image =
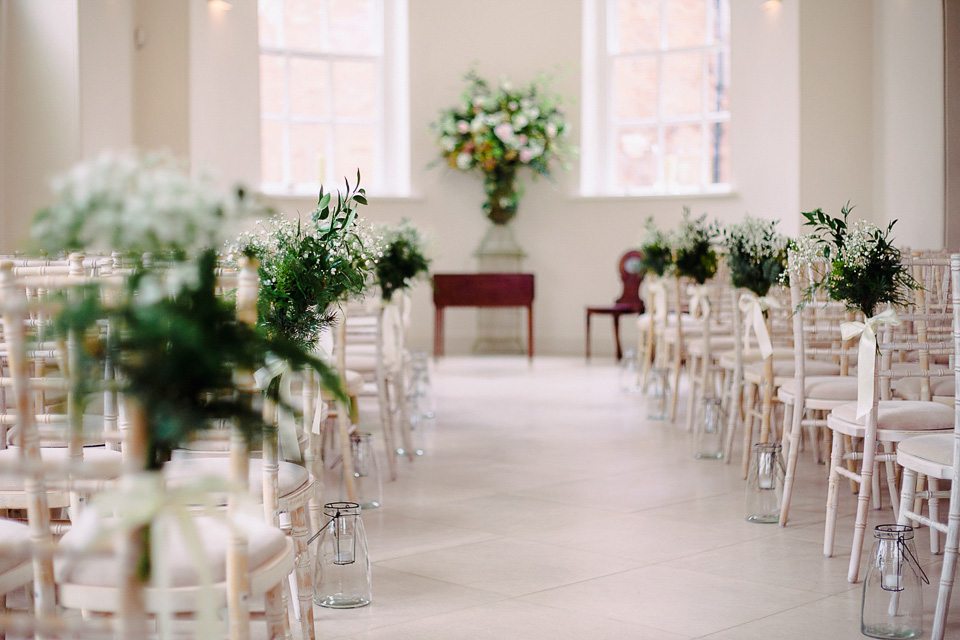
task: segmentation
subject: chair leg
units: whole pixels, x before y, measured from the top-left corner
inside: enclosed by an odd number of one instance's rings
[[[744,408],[745,414],[744,420],[742,470],[742,476],[745,480],[747,476],[752,446],[752,440],[754,424],[754,406],[756,399],[757,386],[752,383],[746,383]]]
[[[264,596],[265,616],[268,640],[283,640],[285,637],[285,626],[284,622],[285,614],[285,610],[283,604],[283,583],[280,583],[266,592]]]
[[[955,578],[958,550],[958,543],[960,543],[960,510],[956,501],[960,500],[960,494],[954,486],[951,493],[947,532],[940,583],[934,617],[933,629],[931,635],[932,640],[943,640],[945,636],[945,624],[951,598],[952,588]]]
[[[901,483],[901,490],[899,504],[899,514],[897,518],[897,523],[901,525],[908,525],[908,520],[907,514],[912,507],[915,498],[917,479],[917,471],[908,468],[904,468]],[[913,525],[917,524],[914,521]]]
[[[848,573],[848,582],[855,584],[858,580],[860,563],[873,484],[875,453],[875,447],[864,447],[860,476],[857,514],[854,526],[854,534]]]
[[[842,463],[843,439],[839,432],[834,431],[832,441],[826,511],[826,517],[824,537],[824,556],[832,557],[834,548],[837,514],[837,506],[839,495],[839,474],[837,470]]]
[[[939,507],[939,500],[936,496],[936,493],[939,489],[939,479],[928,476],[928,484],[931,497],[928,502],[929,508],[929,516],[931,520],[939,522],[940,518]],[[940,531],[935,527],[929,527],[930,533],[930,545],[931,553],[938,556],[942,551],[940,544]]]
[[[674,348],[672,371],[672,386],[670,410],[669,418],[672,423],[676,421],[680,379],[682,364],[682,350],[679,341]]]
[[[889,496],[894,513],[894,518],[898,520],[899,506],[899,494],[897,486],[897,473],[895,459],[895,451],[893,442],[883,442],[883,447],[885,455],[885,464],[886,482]]]
[[[693,431],[695,418],[694,414],[699,398],[705,394],[701,377],[698,373],[698,364],[702,367],[703,363],[701,358],[691,356],[688,369],[688,378],[690,382],[690,387],[688,391],[687,405],[686,428],[689,433]]]
[[[802,432],[803,398],[798,396],[793,404],[784,405],[783,425],[782,429],[784,436],[788,443],[787,462],[779,523],[782,528],[787,522],[792,492],[800,450],[800,436]]]
[[[843,436],[847,451],[854,451],[853,441],[851,436],[844,435]],[[856,462],[852,457],[846,461],[848,470],[854,473],[856,472]],[[858,487],[856,481],[849,479],[851,493],[856,494],[858,491]]]
[[[742,387],[736,376],[731,373],[728,377],[727,406],[727,434],[725,446],[724,464],[730,464],[732,456],[732,449],[737,425],[740,418],[742,398]]]
[[[307,514],[305,506],[301,506],[290,513],[291,521],[291,536],[295,545],[295,570],[300,611],[301,633],[301,640],[315,640],[315,633],[313,609],[313,596],[314,588],[312,574],[312,566],[308,542]]]

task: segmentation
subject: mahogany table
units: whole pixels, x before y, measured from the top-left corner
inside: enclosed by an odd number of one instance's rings
[[[521,273],[449,273],[445,274],[434,274],[433,279],[435,314],[434,345],[434,357],[444,356],[444,320],[443,315],[445,307],[525,307],[527,311],[527,355],[532,360],[534,351],[533,319],[534,275]]]

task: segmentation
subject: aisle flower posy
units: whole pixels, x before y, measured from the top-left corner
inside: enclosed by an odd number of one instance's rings
[[[701,285],[716,274],[718,263],[717,255],[711,244],[720,233],[720,225],[716,222],[706,224],[707,213],[693,220],[689,207],[684,207],[683,219],[678,229],[672,234],[673,238],[670,243],[673,249],[675,269],[678,276],[691,278]]]
[[[657,227],[651,215],[645,223],[644,236],[640,243],[641,259],[641,270],[645,273],[652,273],[660,278],[672,270],[674,266],[673,254],[668,236]]]
[[[776,231],[777,220],[763,220],[747,215],[742,223],[730,225],[724,230],[724,243],[732,281],[735,287],[746,288],[758,296],[766,296],[771,286],[779,281],[782,274],[786,268],[786,250],[788,239]]]
[[[566,141],[568,127],[559,99],[546,92],[547,80],[540,78],[522,89],[515,89],[506,80],[494,89],[475,72],[471,71],[465,77],[468,83],[459,106],[442,110],[438,119],[431,127],[436,134],[443,158],[450,167],[466,172],[477,170],[483,171],[486,201],[482,208],[494,224],[505,224],[516,215],[522,188],[517,179],[517,170],[526,166],[539,175],[550,177],[552,164],[559,163],[566,170],[565,158],[573,151]]]
[[[408,219],[404,219],[397,225],[381,225],[376,228],[382,238],[383,246],[383,256],[378,260],[375,271],[381,290],[383,299],[389,302],[395,292],[409,288],[414,280],[428,272],[431,260],[426,253],[426,243],[420,231]]]

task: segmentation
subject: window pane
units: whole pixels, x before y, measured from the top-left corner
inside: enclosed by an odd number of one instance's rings
[[[707,152],[709,159],[710,174],[708,181],[714,184],[726,184],[730,182],[730,145],[729,126],[728,122],[708,123],[709,139],[709,145]]]
[[[714,42],[719,43],[725,43],[729,41],[729,31],[730,19],[729,4],[728,0],[716,0],[712,10],[712,27]]]
[[[300,183],[315,183],[321,180],[327,161],[326,148],[328,132],[328,125],[305,123],[290,123],[290,144],[291,182],[295,184]]]
[[[663,116],[698,114],[702,112],[703,74],[703,54],[699,52],[664,54],[663,59]]]
[[[618,51],[626,53],[641,51],[658,50],[660,45],[660,2],[647,0],[618,0],[616,11],[616,32],[619,44]]]
[[[277,47],[282,44],[281,33],[283,14],[283,4],[282,0],[259,0],[258,10],[259,22],[259,43],[261,47]]]
[[[376,130],[374,125],[335,125],[334,134],[335,180],[341,184],[345,176],[352,184],[356,178],[358,167],[361,174],[361,184],[368,188],[377,184],[377,177],[375,171],[375,150]]]
[[[261,54],[260,59],[260,90],[261,114],[280,115],[284,114],[284,60],[282,56],[267,54]]]
[[[375,62],[335,61],[333,65],[333,90],[334,116],[340,118],[347,117],[352,118],[373,119],[376,115],[377,85],[377,66]]]
[[[261,124],[261,172],[263,183],[283,184],[283,132],[284,126],[281,121],[263,120]]]
[[[666,16],[667,46],[672,49],[706,44],[706,37],[707,13],[706,0],[666,0]]]
[[[318,60],[294,57],[290,59],[290,107],[291,115],[316,118],[329,117],[328,103],[329,93],[328,63],[324,60]]]
[[[701,182],[701,162],[703,150],[701,125],[697,124],[668,126],[664,127],[664,174],[667,191],[680,187],[698,187]]]
[[[617,141],[617,186],[622,188],[651,186],[655,184],[657,180],[656,156],[658,143],[657,131],[656,127],[626,127],[618,130]]]
[[[378,49],[375,45],[377,32],[375,4],[372,0],[330,0],[330,14],[329,34],[331,50],[342,53],[376,53]]]
[[[284,24],[285,46],[290,49],[301,51],[320,52],[323,48],[323,37],[325,13],[325,0],[284,0]]]
[[[651,55],[637,58],[618,58],[614,60],[613,65],[614,106],[617,117],[623,119],[657,117],[657,69],[656,58]]]
[[[712,112],[729,110],[729,93],[730,55],[726,52],[718,52],[707,55],[708,71],[708,98],[707,111]]]

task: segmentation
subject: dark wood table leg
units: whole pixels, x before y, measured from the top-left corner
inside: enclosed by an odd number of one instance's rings
[[[443,307],[437,307],[435,313],[434,354],[435,359],[444,355],[443,330]]]
[[[616,358],[618,362],[622,360],[622,352],[620,339],[619,330],[620,313],[615,312],[613,314],[614,336],[616,348]]]
[[[588,361],[591,357],[591,313],[588,309],[586,312],[586,336],[585,357]]]
[[[532,362],[534,354],[534,332],[533,309],[532,304],[527,307],[528,313],[528,325],[527,329],[528,339],[528,359]]]

